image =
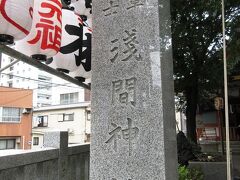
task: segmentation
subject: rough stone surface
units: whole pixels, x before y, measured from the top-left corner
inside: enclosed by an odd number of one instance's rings
[[[121,0],[116,1],[100,0],[93,0],[93,34],[92,79],[92,125],[90,176],[90,180],[172,180],[177,179],[177,161],[173,90],[172,62],[170,41],[169,1],[149,0],[150,1],[141,0],[137,1]]]
[[[68,132],[60,131],[54,131],[52,132],[46,132],[44,135],[44,147],[50,147],[59,148],[58,169],[58,180],[66,180],[68,175],[68,137]]]
[[[62,148],[68,147],[68,132],[62,131],[49,131],[51,132],[46,132],[44,135],[44,147]]]
[[[190,169],[191,168],[197,169],[203,172],[204,176],[204,180],[214,180],[212,179],[221,180],[226,180],[227,178],[227,166],[226,162],[190,162],[189,165]]]

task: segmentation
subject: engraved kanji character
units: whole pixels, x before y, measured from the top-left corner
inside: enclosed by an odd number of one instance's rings
[[[128,118],[127,119],[128,123],[128,127],[126,129],[122,129],[122,127],[117,125],[118,124],[112,123],[111,124],[114,128],[113,130],[109,132],[109,136],[110,135],[112,136],[104,143],[109,143],[113,141],[113,145],[115,152],[117,149],[117,140],[122,138],[124,140],[128,142],[128,146],[129,156],[133,155],[132,154],[132,150],[133,142],[132,142],[137,136],[139,132],[139,129],[137,127],[133,127],[132,123],[132,119]]]
[[[129,97],[132,98],[128,100],[134,107],[136,103],[136,96],[135,92],[136,86],[136,78],[129,78],[131,79],[126,79],[126,85],[125,85],[127,90],[128,90]]]
[[[128,102],[128,93],[126,92],[119,94],[119,99],[120,103],[125,104],[129,103]]]
[[[112,82],[112,88],[113,86],[112,95],[112,102],[114,105],[116,97],[118,98],[118,95],[123,88],[123,81],[122,80],[119,80]]]
[[[128,118],[127,117],[128,123],[128,127],[127,129],[123,129],[122,131],[123,137],[124,140],[128,141],[129,145],[129,156],[133,155],[132,154],[132,140],[135,139],[138,134],[139,130],[137,127],[132,127],[132,119]]]
[[[136,84],[136,79],[135,77],[124,80],[119,80],[112,82],[113,91],[112,92],[112,102],[114,105],[117,101],[118,102],[121,104],[126,104],[131,103],[131,105],[135,106],[136,102],[135,92]]]
[[[113,58],[110,59],[111,62],[115,62],[116,58],[117,59],[119,51],[118,53],[118,49],[119,49],[118,45],[115,44],[118,42],[118,39],[115,39],[110,42],[115,46],[113,47],[112,47],[110,51],[112,52],[110,53],[115,53],[113,57]]]
[[[134,54],[135,59],[139,61],[139,60],[143,59],[142,58],[140,54],[136,54],[138,50],[137,50],[136,46],[140,43],[136,40],[136,32],[138,32],[134,29],[133,28],[131,34],[130,32],[126,30],[125,32],[127,36],[126,38],[123,38],[124,44],[127,49],[123,53],[128,56],[127,57],[121,60],[124,61],[128,61]]]
[[[110,6],[102,11],[105,13],[105,16],[109,16],[113,14],[117,14],[117,9],[119,6],[119,0],[108,0],[109,5]]]
[[[141,3],[141,0],[128,0],[131,5],[128,7],[126,8],[129,9],[134,8],[135,7],[144,5],[145,4]]]
[[[117,149],[117,139],[121,139],[121,135],[118,133],[121,132],[121,127],[116,125],[115,123],[111,123],[111,124],[114,128],[110,133],[109,131],[109,135],[111,135],[111,137],[104,143],[108,143],[113,141],[114,150],[116,151]]]

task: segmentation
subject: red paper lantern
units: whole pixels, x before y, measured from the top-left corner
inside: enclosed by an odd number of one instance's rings
[[[33,0],[0,0],[0,42],[7,44],[13,44],[13,42],[24,38],[29,34],[32,24],[32,14]]]
[[[62,5],[61,0],[34,0],[33,17],[33,21],[31,30],[28,36],[22,41],[17,43],[17,50],[18,50],[29,56],[31,56],[35,59],[40,60],[44,60],[57,54],[60,49],[61,42],[62,22]]]

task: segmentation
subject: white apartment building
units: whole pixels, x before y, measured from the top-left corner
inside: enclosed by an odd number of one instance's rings
[[[43,141],[44,133],[48,131],[69,131],[69,143],[71,144],[89,142],[90,140],[90,93],[82,88],[50,74],[46,72],[42,71],[23,62],[20,61],[9,68],[0,73],[0,85],[2,86],[20,88],[33,90],[33,115],[32,142],[31,142],[33,150],[43,146]],[[0,68],[4,67],[16,60],[3,54],[0,62]]]
[[[59,104],[64,104],[75,103],[84,101],[84,89],[66,81],[62,79],[40,70],[23,62],[20,61],[15,64],[9,68],[3,71],[0,75],[0,85],[2,86],[19,88],[28,89],[33,89],[33,107],[40,107]],[[15,60],[13,58],[3,54],[0,59],[1,63],[0,62],[1,67],[4,67]]]
[[[43,147],[43,138],[45,132],[54,131],[68,131],[69,135],[69,144],[81,144],[85,143],[90,142],[90,123],[91,115],[90,106],[90,102],[83,102],[74,104],[56,105],[47,107],[43,107],[35,108],[33,112],[33,116],[32,141],[32,149],[37,149]]]

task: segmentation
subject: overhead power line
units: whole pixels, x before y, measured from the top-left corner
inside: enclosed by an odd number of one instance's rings
[[[3,71],[14,65],[15,64],[21,60],[16,60],[7,65],[8,65],[0,69],[0,73]],[[2,60],[0,59],[0,61]],[[1,57],[0,57],[1,58]]]
[[[0,51],[16,59],[18,59],[30,65],[47,72],[51,74],[59,77],[63,79],[79,86],[87,89],[91,89],[90,85],[88,85],[78,81],[78,80],[73,78],[46,65],[38,61],[15,50],[7,46],[0,43]]]
[[[10,92],[8,93],[15,92],[19,92],[29,90],[34,90],[32,91],[36,90],[43,89],[50,87],[55,87],[62,86],[64,85],[57,84],[56,85],[48,86],[49,85],[44,86],[40,86],[43,88],[36,87],[38,88],[25,89],[23,88],[19,89],[21,88],[14,90],[7,90],[1,91],[0,89],[0,93],[3,92]],[[77,88],[76,86],[75,88]]]
[[[25,77],[21,76],[8,73],[0,73],[1,74],[5,75],[9,75],[15,77],[23,79],[25,79],[33,81],[40,82],[48,84],[53,85],[63,86],[73,88],[78,88],[79,90],[79,87],[67,85],[68,84],[61,84],[49,82],[43,81],[45,80],[34,79],[27,77]],[[49,87],[51,87],[50,85]]]
[[[25,95],[15,99],[11,100],[7,102],[5,102],[5,105],[12,103],[24,98],[33,94],[33,92],[29,93]],[[1,92],[1,91],[0,90],[0,92]]]

